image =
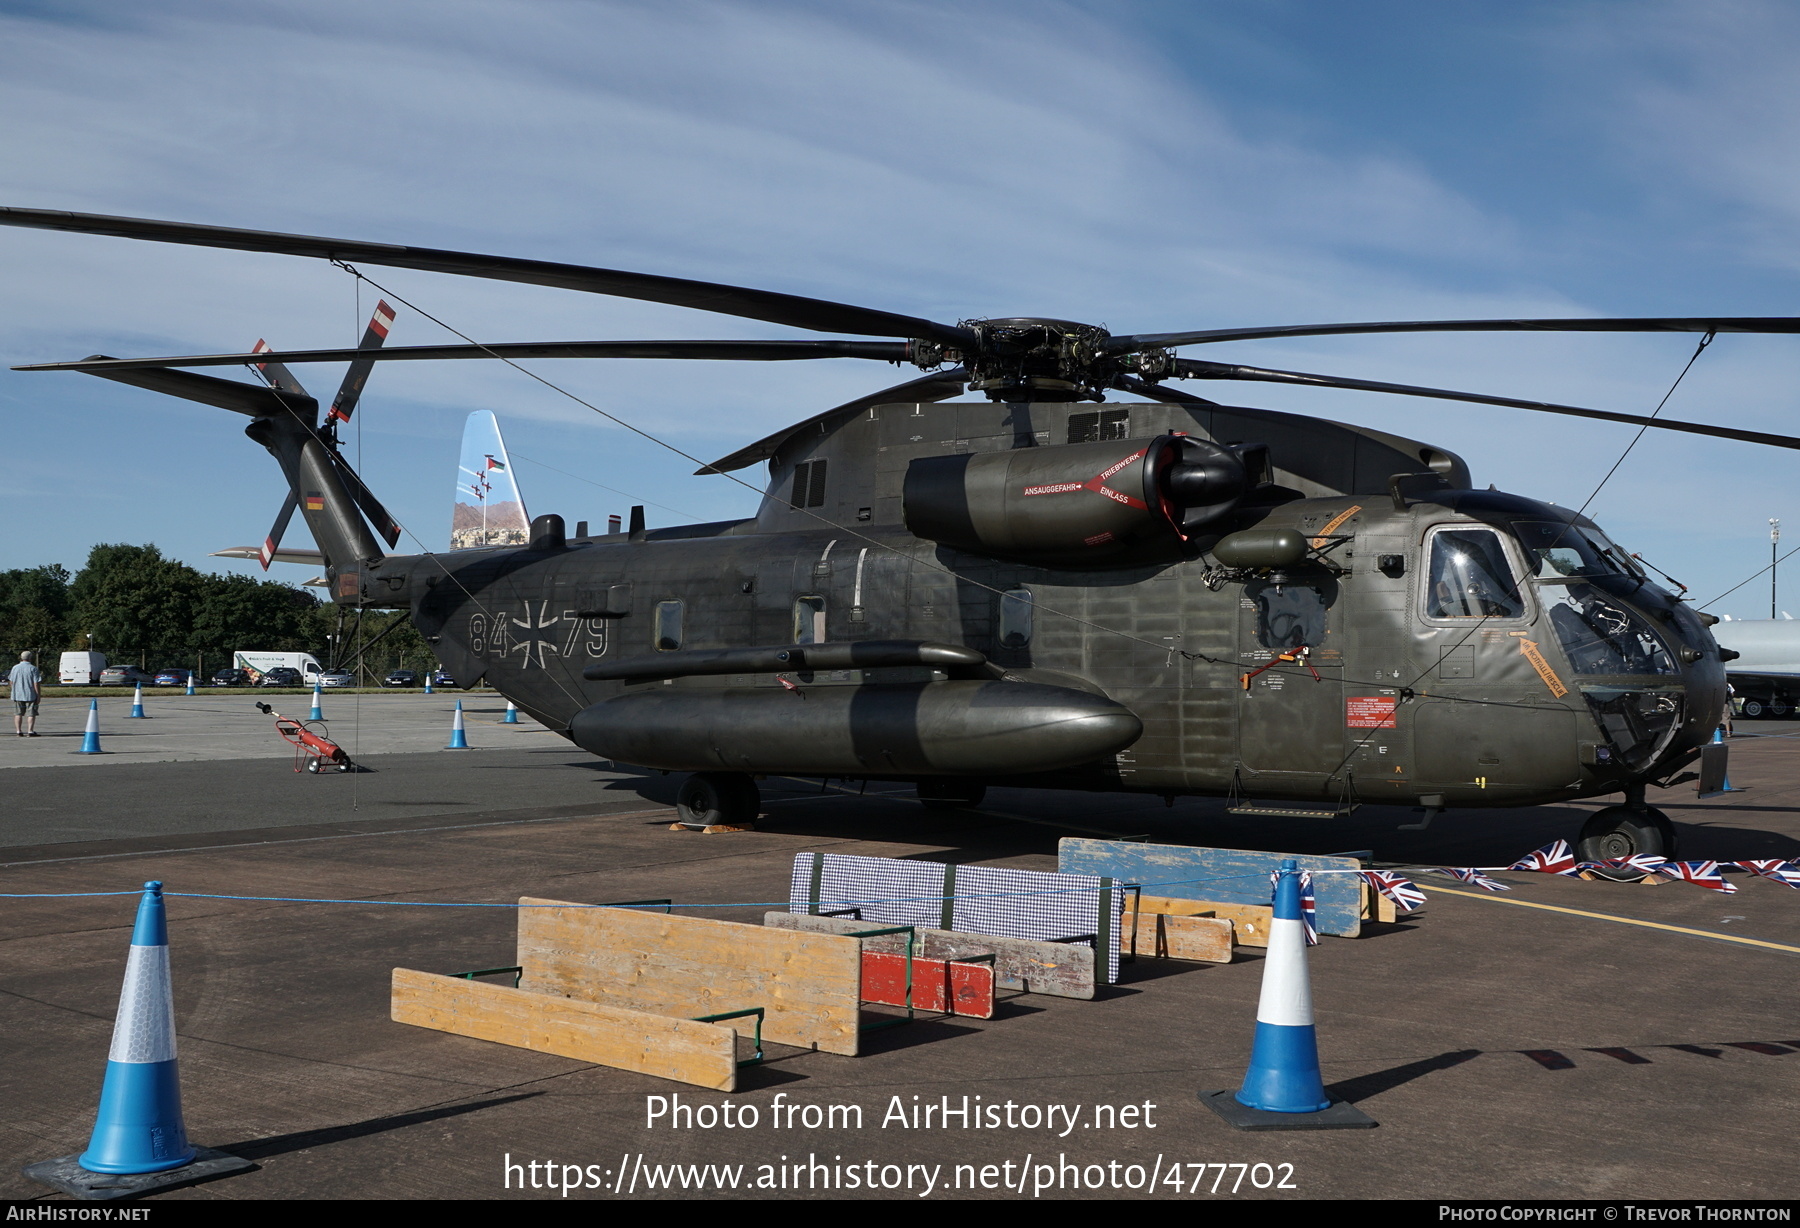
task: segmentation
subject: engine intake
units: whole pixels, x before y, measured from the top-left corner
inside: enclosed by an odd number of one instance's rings
[[[1271,481],[1266,445],[1220,445],[1177,433],[1146,440],[1122,440],[921,458],[910,464],[902,493],[906,527],[916,536],[979,553],[1025,557],[1044,562],[1086,564],[1158,544],[1173,556],[1191,535],[1224,516],[1249,492]]]

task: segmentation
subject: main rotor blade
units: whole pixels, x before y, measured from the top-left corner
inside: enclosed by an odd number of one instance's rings
[[[349,349],[319,350],[279,353],[224,354],[138,359],[96,359],[15,367],[22,371],[72,370],[98,374],[102,371],[237,365],[255,362],[307,363],[459,359],[622,358],[775,361],[847,357],[899,362],[909,359],[911,347],[905,342],[743,340],[739,341],[679,341],[519,342],[476,345],[463,344],[385,348],[379,350]]]
[[[1168,388],[1133,376],[1122,376],[1112,380],[1111,387],[1147,397],[1155,401],[1169,401],[1210,406],[1217,406],[1221,404],[1178,389]]]
[[[104,378],[256,417],[296,416],[310,428],[317,422],[317,403],[312,398],[275,389],[181,371],[165,370],[126,371],[98,369],[88,372]],[[94,360],[106,360],[104,355],[96,355]]]
[[[1536,401],[1459,392],[1408,385],[1177,358],[1174,364],[1177,377],[1278,383],[1379,392],[1509,407],[1630,424],[1789,448],[1800,449],[1800,438],[1782,435],[1590,409]]]
[[[252,365],[270,386],[281,391],[305,397],[311,397],[298,380],[280,361],[273,357],[273,349],[265,339],[259,338],[254,347],[248,365]]]
[[[801,296],[700,281],[571,264],[408,246],[165,221],[23,208],[0,208],[0,224],[174,243],[348,261],[541,285],[669,304],[818,331],[936,340],[952,346],[969,346],[975,339],[967,330],[922,319]]]
[[[727,473],[769,458],[788,440],[804,431],[813,430],[840,418],[846,419],[876,404],[942,401],[958,395],[966,388],[968,373],[963,367],[952,367],[850,401],[772,434],[696,471],[695,476]]]
[[[375,353],[383,346],[396,315],[394,309],[384,300],[379,300],[357,348],[357,352],[339,387],[326,418],[328,427],[339,422],[347,423],[359,399],[363,388],[373,368]]]
[[[1128,352],[1151,347],[1176,347],[1190,344],[1270,338],[1354,334],[1430,332],[1638,332],[1800,334],[1800,317],[1694,317],[1690,318],[1595,318],[1408,321],[1216,329],[1110,337],[1106,348],[1109,353]]]

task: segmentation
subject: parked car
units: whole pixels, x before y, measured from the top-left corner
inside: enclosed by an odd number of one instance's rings
[[[263,672],[258,685],[264,687],[298,687],[302,685],[302,677],[299,670],[291,667],[276,667]]]
[[[113,666],[102,671],[99,682],[101,686],[116,685],[128,686],[145,685],[155,685],[155,676],[136,666]]]
[[[437,687],[453,687],[457,685],[453,677],[446,671],[439,669],[432,677],[432,686]]]
[[[393,687],[410,687],[419,685],[419,676],[416,671],[405,669],[398,669],[389,673],[382,681],[382,686]]]
[[[353,687],[355,683],[355,675],[349,670],[328,670],[318,674],[318,684],[324,688],[332,688]]]
[[[167,669],[157,673],[154,678],[154,686],[186,687],[193,672],[185,669]]]
[[[235,668],[225,668],[219,670],[212,676],[211,684],[215,686],[237,686],[250,685],[251,680],[246,670]]]

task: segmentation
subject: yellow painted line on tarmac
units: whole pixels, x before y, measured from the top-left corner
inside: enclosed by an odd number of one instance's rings
[[[1433,894],[1445,894],[1620,923],[1704,938],[1719,941],[1775,950],[1800,956],[1800,947],[1744,937],[1643,920],[1507,898],[1492,894],[1448,889],[1433,885],[1426,890]]]

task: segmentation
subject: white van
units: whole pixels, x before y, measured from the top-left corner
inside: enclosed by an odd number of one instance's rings
[[[58,673],[60,683],[64,685],[98,685],[100,674],[107,667],[107,658],[103,653],[87,651],[70,651],[61,654]]]
[[[312,685],[322,671],[321,665],[311,653],[241,650],[234,654],[233,666],[249,672],[253,681],[259,680],[261,675],[274,668],[285,667],[298,670],[305,685]]]

